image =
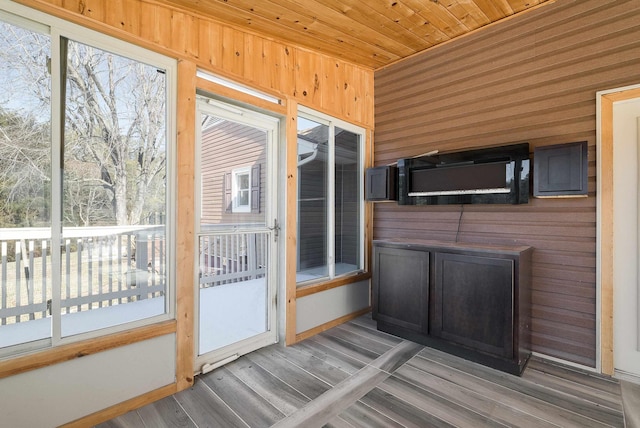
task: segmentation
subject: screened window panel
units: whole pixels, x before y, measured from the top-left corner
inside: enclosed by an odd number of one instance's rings
[[[134,321],[165,313],[166,277],[166,167],[167,161],[166,138],[166,74],[155,67],[68,39],[67,46],[63,156],[63,193],[62,198],[63,242],[61,304],[63,337]]]
[[[0,16],[0,282],[0,349],[51,338],[51,322],[49,308],[52,291],[52,279],[50,270],[51,246],[51,77],[46,68],[52,51],[50,37],[37,31],[2,21]]]

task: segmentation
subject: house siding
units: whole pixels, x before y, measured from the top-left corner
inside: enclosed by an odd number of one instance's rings
[[[534,247],[532,289],[532,351],[594,367],[596,361],[596,91],[640,83],[640,1],[559,0],[554,4],[498,24],[375,72],[375,164],[383,165],[433,150],[448,151],[524,142],[529,142],[532,155],[535,147],[577,141],[588,141],[588,198],[531,199],[527,205],[401,206],[394,204],[376,204],[374,211],[374,239],[406,237],[492,244],[522,244]]]
[[[228,121],[224,121],[215,125],[203,132],[201,154],[201,178],[202,182],[201,209],[201,225],[228,224],[240,224],[264,222],[265,217],[266,189],[266,147],[267,137],[265,132],[252,127]],[[224,192],[223,183],[225,174],[242,167],[251,167],[260,164],[260,178],[259,213],[233,213],[228,211],[224,205]]]

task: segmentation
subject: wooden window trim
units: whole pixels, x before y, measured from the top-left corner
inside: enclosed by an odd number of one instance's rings
[[[371,272],[360,272],[358,273],[336,278],[331,280],[299,287],[296,290],[296,298],[299,298],[346,285],[371,279]]]
[[[23,355],[0,362],[0,379],[42,368],[89,355],[151,339],[157,337],[176,333],[176,320],[170,320],[159,323],[94,338],[78,342]]]

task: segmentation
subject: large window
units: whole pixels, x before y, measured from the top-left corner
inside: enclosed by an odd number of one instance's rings
[[[362,176],[364,132],[361,128],[306,110],[300,110],[298,117],[298,228],[297,280],[299,284],[321,279],[328,279],[362,270],[364,261],[363,242],[364,242]]]
[[[171,195],[172,123],[171,98],[174,90],[175,62],[163,57],[38,13],[29,16],[43,22],[37,23],[0,10],[0,343],[0,355],[59,344],[171,317],[170,250],[167,244],[171,214],[168,203]]]

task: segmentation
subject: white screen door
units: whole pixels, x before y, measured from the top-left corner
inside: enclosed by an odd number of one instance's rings
[[[276,193],[275,165],[279,120],[247,109],[199,97],[197,118],[198,138],[196,186],[198,198],[197,209],[197,263],[195,279],[196,293],[196,371],[205,371],[241,355],[277,341],[275,319],[276,312],[275,261],[277,232],[274,201]]]

